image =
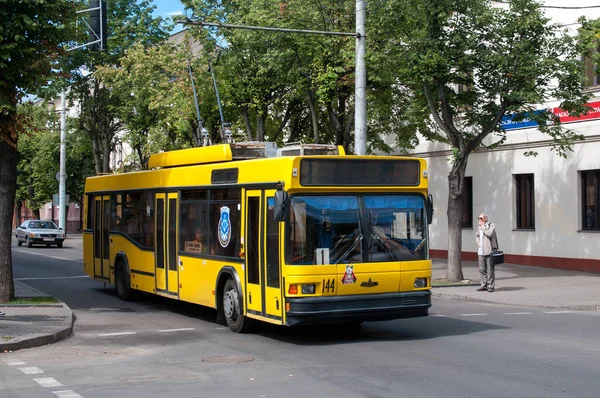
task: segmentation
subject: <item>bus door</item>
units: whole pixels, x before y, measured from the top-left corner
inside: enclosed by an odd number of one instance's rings
[[[96,196],[94,199],[94,205],[92,210],[93,228],[94,277],[98,279],[103,279],[110,280],[110,237],[109,233],[110,227],[110,196]]]
[[[281,289],[279,230],[279,223],[274,221],[273,210],[275,190],[253,190],[246,192],[245,205],[245,242],[246,280],[246,308],[248,313],[257,315],[281,322],[283,310],[283,297]]]
[[[171,297],[179,295],[178,262],[177,264],[178,250],[177,238],[178,222],[177,218],[178,212],[178,193],[157,193],[155,200],[156,217],[155,218],[155,270],[156,292],[159,294],[166,295]]]

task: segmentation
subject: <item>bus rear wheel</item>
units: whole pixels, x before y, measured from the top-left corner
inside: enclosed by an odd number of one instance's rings
[[[133,297],[133,292],[130,286],[129,276],[122,261],[119,261],[115,270],[115,286],[117,294],[120,299],[124,301],[130,301]]]
[[[236,284],[232,279],[228,279],[225,284],[223,292],[223,296],[222,307],[225,319],[228,326],[232,332],[241,333],[249,332],[251,320],[245,317],[241,305],[241,298]]]

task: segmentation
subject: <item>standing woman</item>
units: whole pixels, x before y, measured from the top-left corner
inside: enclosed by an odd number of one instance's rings
[[[478,218],[478,222],[479,226],[476,235],[476,243],[478,247],[478,263],[481,280],[481,287],[475,290],[479,291],[484,291],[493,292],[495,288],[495,267],[492,261],[492,251],[497,250],[498,245],[494,223],[489,222],[487,214],[481,213]]]

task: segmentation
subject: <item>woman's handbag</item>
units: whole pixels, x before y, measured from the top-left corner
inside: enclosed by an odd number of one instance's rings
[[[491,261],[493,265],[496,265],[504,263],[504,252],[499,250],[493,250],[491,256]]]

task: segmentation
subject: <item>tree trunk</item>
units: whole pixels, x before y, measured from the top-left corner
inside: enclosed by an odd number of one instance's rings
[[[243,106],[242,108],[242,112],[247,135],[249,141],[253,141],[253,138],[252,129],[249,117],[248,110],[248,106]]]
[[[462,269],[462,225],[463,203],[463,186],[468,157],[463,156],[454,162],[448,176],[448,184],[449,188],[447,218],[448,218],[448,257],[446,275],[446,279],[450,281],[460,281],[464,279]]]
[[[316,95],[314,90],[310,90],[308,97],[308,103],[311,116],[312,127],[313,131],[313,139],[315,144],[319,144],[320,142],[318,123],[318,117],[316,109]]]
[[[0,116],[0,155],[0,302],[7,302],[13,299],[14,295],[14,287],[12,267],[12,254],[11,250],[12,228],[12,219],[14,207],[16,191],[17,173],[17,167],[19,155],[16,147],[17,143],[17,136],[15,130],[15,114]]]

